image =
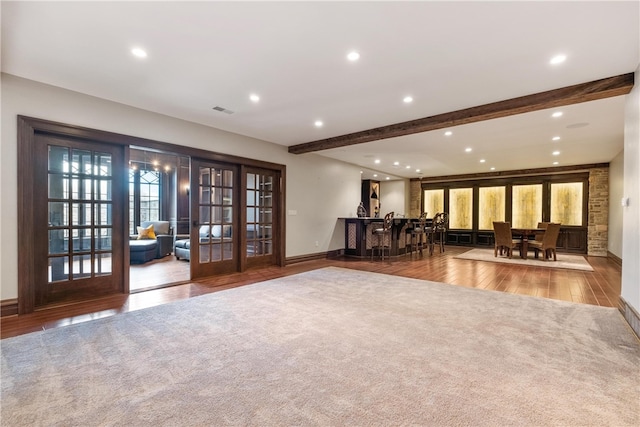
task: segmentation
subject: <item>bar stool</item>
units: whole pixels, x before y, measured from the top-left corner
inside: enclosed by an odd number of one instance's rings
[[[409,245],[410,249],[409,253],[412,254],[415,249],[419,249],[420,255],[422,255],[423,251],[424,244],[426,239],[426,220],[427,212],[423,212],[418,219],[417,223],[414,222],[413,228],[409,230],[407,234],[409,235],[410,240]]]
[[[391,236],[391,229],[392,221],[394,216],[394,212],[390,212],[385,215],[382,225],[382,228],[375,228],[372,232],[372,248],[371,255],[373,260],[376,247],[380,251],[381,255],[381,259],[384,260],[384,251],[385,247],[388,248],[388,255],[390,258]],[[374,246],[373,238],[375,238],[375,244]]]
[[[443,212],[441,213],[437,213],[434,215],[431,227],[426,228],[427,240],[429,247],[429,252],[432,256],[434,249],[435,245],[437,242],[440,248],[440,253],[445,251],[444,244],[446,237],[446,231],[448,227],[448,214]]]

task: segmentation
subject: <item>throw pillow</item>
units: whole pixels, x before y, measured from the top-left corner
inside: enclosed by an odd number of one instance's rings
[[[152,224],[145,228],[139,226],[137,227],[138,235],[138,240],[152,239],[156,239],[156,237],[153,224]]]

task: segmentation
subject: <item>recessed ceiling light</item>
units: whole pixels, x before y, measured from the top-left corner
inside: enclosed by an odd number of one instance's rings
[[[493,171],[495,170],[495,167],[491,167],[490,170]]]
[[[379,175],[375,174],[374,173],[373,177],[377,177]]]
[[[363,174],[363,171],[360,171],[360,174]]]
[[[465,153],[466,152],[468,153],[472,151],[472,148],[469,147],[465,149]]]
[[[561,139],[559,136],[555,136],[551,139],[554,141],[557,141]]]
[[[382,161],[380,159],[376,159],[374,162],[376,164],[378,164]]]
[[[562,116],[563,114],[563,112],[559,111],[552,113],[552,117],[557,118]]]
[[[147,56],[147,52],[140,48],[133,48],[131,51],[132,54],[137,57],[142,58],[146,58]]]
[[[415,172],[418,173],[422,171],[420,169],[416,169]]]
[[[386,177],[386,180],[390,180],[390,177]]]
[[[452,131],[447,131],[443,134],[446,136],[450,136],[452,135]]]
[[[408,165],[407,164],[406,169],[410,169],[411,167],[412,166]]]
[[[259,96],[255,94],[251,94],[250,96],[250,100],[253,102],[259,102],[260,98]]]
[[[400,163],[397,161],[396,160],[393,164],[394,166],[398,166]]]
[[[323,122],[320,120],[316,120],[314,123],[315,126],[317,127],[321,127],[323,126]]]
[[[562,54],[560,54],[555,56],[550,60],[550,64],[555,65],[559,64],[565,61],[566,59],[566,55]]]
[[[552,155],[556,156],[560,154],[560,151],[556,151],[552,152]]]
[[[484,163],[487,161],[485,159],[481,159],[480,162],[480,163]]]
[[[560,162],[557,161],[553,162],[553,165],[558,165],[559,163]]]
[[[347,59],[350,61],[356,61],[360,58],[360,54],[354,50],[347,55]]]
[[[414,100],[413,99],[411,96],[407,96],[403,98],[403,102],[406,103],[410,103]]]

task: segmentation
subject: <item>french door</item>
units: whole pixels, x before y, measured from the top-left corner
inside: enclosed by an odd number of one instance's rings
[[[191,174],[191,215],[190,250],[191,274],[192,278],[204,277],[238,271],[239,261],[238,231],[239,215],[237,207],[239,203],[237,187],[238,171],[236,166],[219,164],[197,159],[192,159]]]
[[[250,268],[258,266],[277,265],[279,249],[279,203],[280,189],[279,176],[276,171],[246,167],[244,171],[244,180],[246,212],[244,217],[246,224],[246,267]]]
[[[37,135],[35,140],[34,197],[34,275],[35,307],[72,300],[84,299],[124,291],[123,245],[124,223],[124,147],[69,138]]]

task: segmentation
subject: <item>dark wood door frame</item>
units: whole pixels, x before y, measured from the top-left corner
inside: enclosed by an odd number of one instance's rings
[[[143,147],[173,152],[179,155],[194,157],[218,162],[257,167],[278,171],[283,181],[286,176],[286,166],[279,164],[219,153],[163,142],[67,124],[36,118],[18,115],[17,120],[18,166],[18,194],[17,198],[18,228],[22,236],[33,236],[36,213],[32,202],[34,195],[34,168],[35,142],[37,134],[64,137],[124,146],[125,164],[129,161],[129,146]],[[18,239],[18,314],[32,313],[35,308],[35,277],[33,265],[36,254],[32,238]],[[279,239],[280,245],[277,249],[279,265],[284,267],[286,250],[285,243],[285,220],[284,213],[285,199],[284,182],[281,182],[280,234]],[[128,257],[125,255],[124,290],[128,292]],[[124,224],[128,223],[128,209],[124,210]],[[124,238],[126,246],[129,241]]]

